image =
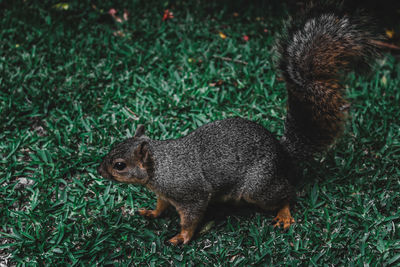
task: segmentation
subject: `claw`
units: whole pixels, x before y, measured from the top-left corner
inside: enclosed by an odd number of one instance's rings
[[[284,228],[282,229],[287,230],[290,226],[291,224],[295,223],[295,220],[291,217],[282,217],[278,215],[273,221],[275,227]]]
[[[289,204],[285,204],[282,209],[280,209],[277,215],[273,220],[274,227],[279,227],[284,229],[285,230],[289,229],[290,225],[294,223],[295,223],[295,221],[293,217],[292,217],[290,213]]]
[[[179,245],[180,244],[185,243],[183,236],[180,234],[178,234],[169,240],[167,241],[170,243],[175,246]]]
[[[170,243],[175,246],[183,243],[184,244],[185,244],[189,243],[190,239],[189,233],[187,231],[183,230],[183,231],[175,236],[169,240],[167,241]]]

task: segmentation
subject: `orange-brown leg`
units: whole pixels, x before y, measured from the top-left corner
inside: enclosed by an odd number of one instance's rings
[[[178,212],[180,216],[181,224],[181,232],[169,240],[171,244],[175,245],[182,244],[180,243],[186,244],[190,241],[194,234],[197,227],[203,216],[203,212],[199,212],[191,210],[183,210],[177,209]]]
[[[156,218],[160,216],[165,209],[169,206],[169,202],[159,197],[158,196],[157,201],[156,209],[154,210],[141,209],[137,212],[141,215],[150,218]]]
[[[291,224],[295,223],[295,221],[291,215],[290,211],[290,207],[289,203],[285,203],[283,207],[279,210],[277,216],[273,219],[274,224],[275,222],[274,227],[283,227],[285,230],[289,228]]]

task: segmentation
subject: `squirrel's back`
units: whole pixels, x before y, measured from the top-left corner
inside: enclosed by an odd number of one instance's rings
[[[235,117],[211,122],[200,127],[186,136],[175,140],[161,141],[162,142],[169,142],[169,149],[179,151],[181,156],[185,156],[189,153],[199,155],[198,160],[206,162],[207,165],[237,163],[249,164],[256,158],[261,156],[277,154],[281,146],[274,136],[262,126],[254,122],[239,117]]]
[[[280,144],[270,132],[262,126],[254,122],[236,117],[213,122],[205,125],[195,131],[193,135],[196,136],[199,152],[202,157],[202,161],[212,164],[235,164],[239,163],[244,165],[236,167],[245,169],[245,165],[250,165],[256,160],[261,157],[269,157],[271,162],[280,151]],[[214,166],[217,168],[223,166]]]
[[[152,141],[152,145],[158,147],[155,153],[156,170],[164,170],[171,166],[175,167],[169,169],[168,176],[169,183],[177,187],[183,184],[192,188],[196,187],[202,188],[207,184],[211,187],[210,192],[229,192],[240,188],[241,184],[247,182],[249,172],[255,171],[263,174],[262,181],[266,184],[275,179],[286,179],[288,175],[285,171],[289,165],[285,166],[286,154],[281,145],[273,135],[261,125],[245,119],[236,117],[212,122],[202,126],[186,136],[178,139],[165,141]],[[203,182],[198,180],[202,176]],[[195,173],[200,175],[193,175]]]
[[[279,67],[284,77],[288,94],[288,112],[285,124],[285,132],[281,141],[291,156],[295,159],[305,159],[314,153],[322,150],[332,143],[337,136],[342,132],[344,119],[348,105],[343,95],[343,88],[340,82],[341,75],[347,71],[351,70],[354,64],[368,63],[371,57],[376,54],[375,40],[379,39],[374,31],[370,29],[369,22],[361,16],[353,17],[326,8],[322,11],[318,8],[311,10],[300,19],[292,22],[285,37],[280,40],[280,58]]]

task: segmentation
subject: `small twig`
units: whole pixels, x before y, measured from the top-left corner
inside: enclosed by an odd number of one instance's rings
[[[400,50],[400,47],[396,45],[380,41],[375,40],[371,40],[371,44],[372,43],[376,45],[381,47],[385,47],[391,49]]]
[[[219,59],[224,60],[222,61],[227,61],[241,64],[246,65],[249,63],[241,60],[238,60],[227,57],[222,57],[214,55],[213,57]]]
[[[135,118],[132,119],[137,120],[139,119],[139,116],[132,111],[132,110],[125,106],[125,109],[130,113],[133,115],[134,115]]]

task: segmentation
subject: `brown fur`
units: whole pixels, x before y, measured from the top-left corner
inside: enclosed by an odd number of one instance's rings
[[[195,218],[191,212],[186,210],[177,208],[177,210],[180,216],[181,226],[181,232],[169,240],[169,242],[174,245],[182,244],[180,243],[186,244],[190,241],[193,236],[198,225],[202,218],[202,216],[195,216]]]
[[[337,80],[331,79],[329,80],[316,81],[314,84],[315,94],[311,95],[305,95],[295,91],[291,91],[289,86],[288,88],[290,97],[288,103],[290,112],[295,120],[304,121],[306,117],[308,121],[303,122],[304,129],[313,129],[313,131],[309,133],[309,138],[314,140],[314,146],[323,148],[330,144],[339,136],[343,129],[344,120],[347,116],[345,112],[343,112],[343,108],[348,103],[343,98],[341,93],[342,89]]]
[[[376,46],[372,41],[380,38],[371,28],[367,19],[360,17],[352,17],[338,11],[332,12],[329,8],[322,11],[313,9],[301,17],[289,27],[287,36],[280,41],[280,68],[284,76],[288,93],[288,114],[285,127],[285,133],[281,141],[291,156],[298,161],[307,159],[315,153],[322,151],[332,144],[337,137],[342,133],[347,115],[346,110],[347,103],[344,97],[344,91],[340,82],[341,75],[351,70],[353,65],[361,63],[368,64],[368,59],[376,55]]]
[[[290,227],[291,224],[295,223],[295,221],[290,212],[290,207],[289,203],[285,203],[281,209],[279,210],[277,215],[274,219],[275,225],[274,223],[274,227],[279,227],[283,226],[283,229],[286,230]]]

